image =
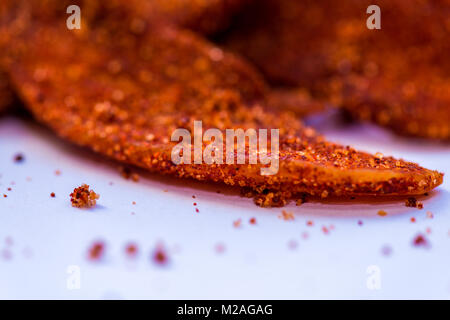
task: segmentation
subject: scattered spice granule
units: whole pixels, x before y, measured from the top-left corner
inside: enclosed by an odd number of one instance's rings
[[[427,227],[425,231],[427,234],[431,234],[431,228],[429,227]]]
[[[379,210],[377,214],[380,216],[386,216],[387,214],[387,212],[383,210]]]
[[[56,172],[54,172],[56,176],[60,176],[61,175],[61,171],[58,169],[56,170],[54,171]]]
[[[194,195],[192,195],[192,198],[195,199],[197,197]]]
[[[53,192],[49,195],[53,198],[55,198],[55,193]]]
[[[158,245],[152,254],[152,260],[158,265],[163,266],[161,265],[166,265],[168,262],[169,261],[167,253],[163,246],[159,245]]]
[[[330,225],[329,228],[329,230],[334,230],[335,229],[334,225]]]
[[[432,212],[431,211],[427,211],[426,214],[427,218],[431,219],[435,217],[434,216]]]
[[[123,177],[128,180],[129,179],[131,178],[132,181],[137,182],[139,181],[139,176],[137,173],[133,173],[129,167],[125,166],[120,166],[119,169],[119,171],[122,176]]]
[[[25,158],[23,154],[19,153],[17,153],[14,157],[14,161],[15,163],[19,163],[23,162]]]
[[[240,219],[236,219],[238,220],[233,221],[233,227],[238,228],[242,225],[241,224],[242,220]]]
[[[12,258],[12,254],[10,250],[8,249],[4,249],[3,248],[2,253],[1,255],[4,260],[11,260]]]
[[[392,252],[392,248],[390,246],[386,245],[381,248],[381,252],[383,256],[390,256]]]
[[[295,250],[298,246],[298,242],[295,240],[290,240],[288,243],[288,248],[292,250]]]
[[[2,197],[7,198],[7,195],[5,194],[2,195],[4,196]]]
[[[216,253],[220,254],[224,253],[226,248],[225,249],[225,245],[221,243],[217,243],[214,248]]]
[[[195,208],[195,210],[198,214],[199,213],[199,209],[197,208]]]
[[[413,242],[413,246],[418,247],[429,247],[429,245],[428,241],[424,235],[420,234],[419,234],[414,238]]]
[[[192,204],[195,206],[198,204],[195,202]]]
[[[12,188],[10,187],[7,188],[8,191],[12,191]]]
[[[309,226],[313,226],[314,224],[314,222],[310,220],[308,221],[307,221],[306,225]]]
[[[103,257],[105,249],[105,244],[101,241],[95,241],[88,250],[88,259],[90,260],[97,261],[101,259]]]
[[[278,217],[286,221],[290,221],[295,219],[295,217],[293,213],[291,212],[289,212],[285,210],[284,209]]]
[[[412,223],[415,223],[416,221],[415,217],[411,217],[410,220]]]
[[[100,196],[92,190],[89,189],[89,185],[83,184],[79,187],[74,189],[74,191],[70,194],[71,200],[72,205],[73,207],[84,208],[92,207],[96,205],[96,201]]]
[[[423,207],[423,203],[418,201],[417,200],[415,197],[410,197],[406,200],[405,201],[405,206],[408,207],[412,207],[420,209],[424,208]]]
[[[12,246],[14,242],[12,238],[13,237],[7,236],[5,239],[5,244],[8,246]]]
[[[132,205],[136,205],[136,202],[134,201],[133,200]]]
[[[327,227],[326,226],[322,226],[322,232],[325,234],[329,234],[329,231]]]
[[[253,225],[257,224],[256,223],[256,218],[253,217],[249,219],[249,223]]]
[[[362,226],[363,225],[363,221],[362,220],[358,220],[358,222],[357,222],[359,226]]]
[[[137,256],[138,252],[138,247],[137,245],[133,243],[130,243],[126,245],[125,250],[126,255],[131,258],[135,258]]]

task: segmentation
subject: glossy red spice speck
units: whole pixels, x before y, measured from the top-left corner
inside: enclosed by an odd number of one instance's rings
[[[55,198],[55,193],[53,192],[49,195],[53,198]]]
[[[257,224],[256,223],[256,218],[252,217],[251,219],[250,217],[249,223],[253,225]]]

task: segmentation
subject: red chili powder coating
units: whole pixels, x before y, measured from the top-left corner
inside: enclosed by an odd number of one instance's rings
[[[91,260],[96,261],[100,260],[103,257],[105,249],[105,245],[104,242],[100,241],[95,241],[88,250],[88,259]]]

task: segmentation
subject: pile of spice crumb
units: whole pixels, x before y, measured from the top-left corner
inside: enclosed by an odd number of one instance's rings
[[[74,189],[74,191],[70,194],[72,206],[74,207],[83,208],[87,208],[92,207],[96,205],[96,201],[100,196],[92,190],[89,189],[89,185],[85,184],[83,184],[79,187]]]

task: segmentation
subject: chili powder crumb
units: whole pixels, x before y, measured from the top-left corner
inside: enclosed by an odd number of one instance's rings
[[[123,177],[128,180],[129,179],[131,178],[132,181],[137,182],[138,182],[140,178],[138,174],[132,172],[132,171],[129,167],[125,166],[120,166],[119,169],[119,171],[122,176]]]
[[[130,243],[126,245],[125,250],[126,255],[131,258],[135,258],[137,256],[138,252],[138,246],[134,243]]]
[[[411,217],[410,220],[412,223],[415,223],[416,221],[415,217]]]
[[[70,194],[72,206],[74,207],[83,208],[87,208],[92,207],[96,205],[96,201],[100,196],[92,190],[89,189],[89,185],[83,184],[79,187],[74,189],[74,191]]]
[[[412,207],[420,209],[424,208],[423,207],[423,203],[418,201],[417,200],[415,197],[410,197],[406,200],[405,201],[405,206],[408,207]]]
[[[101,259],[103,257],[105,249],[105,244],[101,241],[95,241],[88,250],[88,259],[93,261],[97,261]]]
[[[233,225],[235,228],[239,228],[241,225],[242,220],[240,219],[233,221]]]
[[[381,252],[383,256],[390,256],[392,252],[392,248],[390,246],[386,245],[381,248]]]
[[[253,225],[257,224],[256,223],[256,218],[252,217],[251,219],[250,217],[249,223]]]
[[[289,212],[285,210],[284,209],[278,217],[286,221],[290,221],[295,219],[295,217],[293,213],[291,212]]]
[[[215,252],[219,254],[221,254],[225,252],[225,245],[221,243],[217,243],[215,246]]]
[[[413,246],[418,247],[429,247],[429,243],[425,236],[421,234],[418,234],[413,240]]]
[[[55,198],[55,193],[53,192],[49,195],[53,198]]]
[[[379,210],[377,214],[380,216],[382,216],[382,217],[387,215],[387,212],[383,210]]]
[[[168,262],[169,261],[167,253],[163,246],[159,245],[158,245],[154,251],[153,250],[152,257],[153,261],[158,265],[163,266],[161,265],[166,265]]]
[[[309,226],[313,226],[314,224],[314,222],[310,220],[308,221],[307,221],[306,225]]]
[[[19,153],[17,153],[14,157],[14,161],[15,163],[19,163],[23,162],[25,158],[23,154]]]
[[[359,226],[362,226],[363,225],[363,221],[362,220],[358,220],[358,222],[357,222]]]

